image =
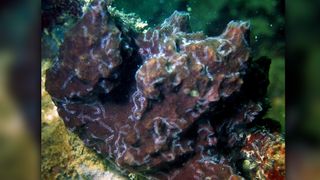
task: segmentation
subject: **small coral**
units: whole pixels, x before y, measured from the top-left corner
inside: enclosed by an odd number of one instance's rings
[[[246,143],[240,152],[244,154],[245,159],[243,163],[244,170],[248,173],[250,178],[255,179],[285,179],[285,146],[283,137],[280,134],[276,133],[273,134],[267,131],[260,131],[247,135],[246,139]]]

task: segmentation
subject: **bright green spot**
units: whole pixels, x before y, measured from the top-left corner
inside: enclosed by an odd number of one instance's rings
[[[199,96],[199,92],[196,90],[192,90],[190,93],[191,96],[194,97],[198,97]]]

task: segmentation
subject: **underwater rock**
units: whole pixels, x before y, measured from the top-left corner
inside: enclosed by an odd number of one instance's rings
[[[152,177],[162,179],[186,178],[241,179],[243,173],[236,163],[236,154],[240,152],[246,141],[245,137],[251,132],[247,130],[247,125],[256,121],[260,121],[268,106],[264,99],[268,83],[269,59],[264,58],[254,61],[249,57],[250,53],[248,43],[249,23],[240,21],[231,21],[221,36],[209,37],[200,32],[190,33],[189,14],[176,11],[160,25],[145,32],[137,32],[127,27],[116,17],[110,14],[106,5],[101,1],[96,1],[90,7],[88,11],[76,25],[66,34],[60,50],[59,58],[47,72],[46,88],[58,109],[59,116],[63,119],[66,126],[79,135],[86,145],[105,157],[114,160],[117,165],[131,172],[143,172]]]

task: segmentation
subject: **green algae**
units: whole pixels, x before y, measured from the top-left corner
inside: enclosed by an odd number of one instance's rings
[[[124,12],[119,10],[114,7],[110,6],[108,6],[108,13],[109,11],[111,16],[112,16],[122,24],[125,26],[123,27],[128,27],[128,29],[131,29],[136,32],[141,32],[147,28],[148,26],[148,25],[147,21],[142,21],[142,19],[134,13],[124,13]]]

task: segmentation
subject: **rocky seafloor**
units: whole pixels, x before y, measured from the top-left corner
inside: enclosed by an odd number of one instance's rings
[[[59,57],[48,70],[46,74],[46,88],[67,128],[78,136],[88,148],[93,150],[102,157],[116,163],[123,174],[138,173],[150,178],[161,179],[284,179],[285,175],[284,163],[285,149],[284,140],[278,124],[272,120],[263,118],[269,107],[266,97],[270,60],[265,57],[255,59],[250,56],[249,37],[250,26],[248,22],[238,21],[231,21],[219,37],[208,37],[201,32],[192,33],[189,24],[189,14],[184,12],[175,12],[160,25],[141,32],[128,25],[117,15],[111,13],[109,6],[100,0],[91,4],[83,16],[66,34],[60,49]]]

